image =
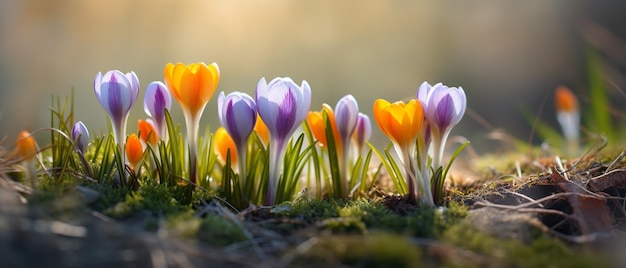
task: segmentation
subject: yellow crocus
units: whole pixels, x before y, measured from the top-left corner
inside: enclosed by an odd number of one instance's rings
[[[269,130],[265,123],[259,115],[257,113],[257,119],[254,127],[254,131],[258,136],[264,144],[266,147],[269,142],[270,137],[269,132]]]
[[[139,138],[136,134],[131,134],[128,138],[126,144],[125,151],[127,158],[128,161],[130,165],[133,170],[136,170],[142,159],[143,155],[143,146]]]
[[[391,103],[383,99],[377,99],[374,104],[373,111],[375,119],[380,129],[395,143],[402,148],[405,149],[409,148],[413,144],[414,144],[424,120],[424,112],[420,102],[414,99],[405,104],[404,102],[400,101]]]
[[[185,112],[192,116],[197,115],[201,112],[207,103],[211,98],[219,82],[220,76],[219,68],[216,62],[207,66],[204,62],[200,62],[187,65],[180,63],[175,64],[169,63],[165,66],[164,74],[165,81],[172,95],[180,104]]]
[[[23,131],[18,134],[16,141],[16,151],[21,160],[27,161],[31,159],[36,155],[37,151],[37,147],[36,142],[34,138],[30,132],[26,131]]]
[[[233,140],[226,131],[224,127],[219,127],[216,131],[213,136],[213,143],[215,152],[218,156],[218,159],[223,166],[225,164],[228,151],[230,150],[231,166],[234,167],[237,162],[237,152],[235,144]]]
[[[184,113],[187,129],[187,138],[189,149],[189,178],[192,184],[196,184],[197,161],[196,163],[198,131],[200,121],[204,108],[212,96],[219,82],[220,76],[219,68],[217,64],[213,63],[207,66],[205,63],[200,62],[187,65],[180,63],[174,64],[168,63],[164,70],[164,78],[167,86],[171,94],[177,101],[180,105]]]
[[[336,123],[333,109],[327,104],[322,104],[322,110],[318,111],[310,111],[307,116],[307,123],[314,137],[322,147],[327,146],[326,129],[323,114],[325,110],[330,121],[333,132],[333,135],[335,146],[338,151],[341,151],[341,139]]]

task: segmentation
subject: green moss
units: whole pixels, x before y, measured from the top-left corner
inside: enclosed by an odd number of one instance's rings
[[[130,216],[141,210],[149,211],[154,215],[164,214],[167,215],[180,213],[191,209],[190,206],[180,204],[175,197],[177,192],[175,187],[168,187],[165,185],[148,185],[141,186],[138,191],[128,193],[124,200],[109,208],[104,211],[107,215],[116,218],[125,218]]]
[[[363,234],[367,233],[367,229],[364,223],[357,218],[353,217],[339,217],[337,218],[330,218],[320,222],[318,225],[321,229],[329,231],[336,234],[340,233],[345,234]]]
[[[286,202],[272,210],[279,215],[295,218],[302,218],[309,222],[319,222],[331,218],[354,218],[350,220],[338,219],[329,222],[330,226],[322,225],[331,229],[336,226],[340,231],[340,226],[347,224],[357,228],[351,231],[358,231],[360,223],[364,224],[366,229],[381,230],[421,237],[436,237],[451,226],[457,223],[467,215],[467,208],[457,203],[451,203],[448,208],[437,211],[429,208],[420,207],[405,215],[397,215],[384,206],[381,201],[361,200],[353,200],[347,201],[330,199],[325,200],[315,199],[294,202]]]
[[[130,190],[126,188],[120,187],[114,187],[111,185],[107,185],[91,184],[87,186],[96,190],[100,193],[99,197],[96,201],[89,205],[94,210],[102,212],[118,203],[123,201],[130,192]]]
[[[240,228],[233,222],[217,215],[209,215],[202,220],[197,237],[201,240],[213,245],[220,246],[224,246],[239,242],[246,240],[246,237]]]
[[[216,215],[209,215],[203,218],[194,215],[193,211],[189,211],[168,218],[166,225],[170,233],[178,237],[190,239],[197,239],[215,246],[224,246],[239,242],[246,240],[246,237],[237,224],[223,217]]]
[[[444,241],[482,255],[489,259],[489,262],[497,266],[530,267],[608,267],[607,260],[590,252],[580,249],[570,248],[558,240],[542,233],[538,233],[536,238],[528,243],[515,239],[502,239],[491,236],[479,231],[467,224],[462,223],[454,226],[447,230],[442,237]],[[455,266],[467,266],[468,262],[463,259],[456,258],[447,260],[448,264]]]
[[[396,268],[407,267],[419,267],[421,259],[421,251],[416,247],[409,243],[405,238],[395,235],[377,233],[367,236],[337,236],[317,238],[313,238],[297,248],[287,256],[289,267],[336,267],[341,266],[364,267],[392,267]]]
[[[190,239],[194,239],[197,235],[199,230],[202,223],[202,218],[194,216],[192,211],[187,211],[189,212],[182,213],[168,217],[166,225],[169,232],[173,235],[177,237],[185,238]]]
[[[310,200],[301,200],[293,202],[285,202],[279,205],[277,209],[272,210],[280,215],[291,217],[300,217],[312,222],[317,220],[329,218],[338,216],[338,209],[340,205],[339,202],[343,202],[343,201],[331,199],[325,200],[314,198]]]

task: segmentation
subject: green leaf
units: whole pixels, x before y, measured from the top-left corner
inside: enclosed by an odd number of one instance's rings
[[[607,91],[603,76],[603,72],[598,54],[594,50],[590,50],[587,54],[587,65],[589,90],[592,113],[592,117],[588,117],[586,121],[588,127],[595,126],[595,130],[600,134],[604,133],[610,141],[614,141],[615,135],[612,125],[609,108],[610,108]]]

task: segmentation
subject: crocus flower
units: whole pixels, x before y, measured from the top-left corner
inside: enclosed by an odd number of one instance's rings
[[[247,141],[255,126],[257,117],[257,108],[253,99],[247,94],[240,92],[233,92],[227,95],[225,95],[222,91],[218,97],[218,117],[222,125],[226,130],[234,142],[236,146],[237,153],[241,160],[239,166],[239,172],[243,186],[245,185],[246,175],[246,169],[245,165],[246,161]]]
[[[261,117],[260,117],[257,112],[257,118],[256,123],[254,127],[254,131],[263,143],[263,144],[266,148],[270,140],[269,131],[266,125],[263,121]]]
[[[190,180],[194,185],[196,182],[196,169],[197,141],[199,124],[204,108],[212,96],[219,82],[220,76],[219,68],[217,64],[213,63],[207,66],[205,63],[200,62],[187,65],[180,63],[175,64],[169,63],[165,66],[164,75],[166,84],[171,94],[177,101],[180,105],[183,111],[185,118],[187,130],[187,137],[189,149],[190,173]]]
[[[100,72],[95,76],[94,87],[95,93],[100,103],[110,116],[111,121],[114,132],[115,141],[119,144],[122,150],[124,150],[124,142],[126,138],[126,126],[129,113],[139,94],[139,81],[134,72],[124,74],[117,70],[107,71],[103,76]]]
[[[347,152],[350,144],[350,140],[354,132],[358,122],[359,113],[359,109],[358,104],[355,99],[352,95],[346,95],[338,101],[335,107],[335,118],[338,130],[341,138],[343,149],[342,151]]]
[[[322,110],[318,111],[310,111],[307,116],[307,123],[314,137],[319,145],[323,147],[327,146],[326,128],[324,120],[323,113],[325,111],[330,121],[331,126],[333,133],[333,138],[335,142],[338,151],[342,149],[341,144],[342,141],[339,132],[335,118],[333,108],[328,105],[324,103],[322,106]]]
[[[137,170],[138,167],[142,159],[143,155],[143,145],[137,135],[133,133],[128,138],[126,145],[125,152],[130,166],[133,170]]]
[[[230,151],[231,167],[236,166],[238,159],[236,144],[235,143],[224,127],[219,127],[213,135],[213,147],[217,156],[218,154],[218,159],[222,165],[225,165],[226,160],[228,152]]]
[[[578,151],[579,141],[579,136],[580,112],[578,106],[578,102],[576,97],[567,87],[559,86],[555,92],[555,103],[557,114],[557,120],[561,126],[563,133],[568,145],[566,148],[568,149],[569,153],[575,153]]]
[[[257,85],[256,92],[256,101],[259,114],[267,126],[270,133],[270,154],[269,183],[266,204],[273,205],[278,185],[279,172],[285,151],[285,147],[287,142],[295,131],[305,118],[309,110],[311,101],[311,90],[309,84],[303,80],[300,87],[289,78],[283,78],[277,77],[268,84],[264,78],[260,79]]]
[[[340,152],[340,170],[342,174],[341,180],[343,184],[342,193],[344,197],[348,197],[348,186],[349,162],[348,164],[349,156],[349,148],[351,139],[357,125],[358,121],[359,108],[356,99],[351,95],[346,95],[339,100],[335,107],[335,118],[338,130],[340,134],[342,150]]]
[[[30,132],[26,131],[23,131],[18,134],[16,141],[16,151],[17,155],[23,163],[25,170],[25,178],[28,178],[30,180],[32,189],[36,189],[37,181],[34,158],[38,152],[36,142],[34,138]]]
[[[138,129],[141,140],[147,144],[150,144],[154,146],[156,145],[159,139],[159,136],[156,129],[154,121],[150,119],[143,120],[139,119],[141,120],[138,120]]]
[[[391,103],[383,99],[379,99],[375,101],[373,110],[375,119],[380,129],[391,139],[403,165],[406,171],[406,178],[409,194],[409,198],[414,199],[416,198],[415,178],[416,172],[413,160],[413,153],[415,146],[415,141],[424,120],[424,112],[422,106],[417,100],[413,99],[406,103],[400,101]]]
[[[156,129],[156,133],[160,137],[165,137],[166,132],[165,130],[166,124],[165,120],[165,116],[164,109],[170,110],[172,101],[171,96],[167,89],[166,85],[159,81],[154,81],[147,86],[146,91],[144,97],[144,110],[148,116],[150,116],[154,121],[154,125]]]
[[[420,129],[420,132],[417,139],[418,153],[417,157],[418,165],[418,180],[422,181],[424,188],[423,194],[420,198],[423,203],[432,207],[434,207],[434,201],[431,186],[431,179],[433,167],[429,167],[429,153],[431,142],[431,131],[429,121],[425,120]],[[433,88],[434,87],[427,82],[423,82],[418,89],[417,94],[417,99],[425,110],[428,110],[428,99]],[[439,86],[440,83],[436,85]]]
[[[75,142],[75,146],[78,151],[82,154],[84,155],[84,154],[89,142],[89,134],[88,130],[82,121],[77,121],[74,125],[71,131],[71,137]]]
[[[443,154],[448,136],[451,130],[462,118],[466,110],[467,102],[465,93],[462,87],[449,87],[439,83],[432,87],[425,98],[418,98],[427,102],[425,109],[425,114],[431,134],[434,149],[433,162],[433,167],[441,167]],[[418,94],[420,94],[421,89]]]
[[[360,155],[362,152],[366,142],[370,139],[372,132],[372,128],[370,119],[367,115],[363,113],[358,114],[357,124],[353,135],[353,139],[356,143],[357,153]]]
[[[18,135],[16,141],[16,150],[17,154],[20,158],[20,160],[25,161],[29,161],[34,158],[38,151],[36,142],[34,138],[30,132],[26,131],[21,131]]]
[[[79,121],[74,124],[74,125],[71,131],[71,137],[75,142],[75,147],[78,152],[80,152],[78,156],[83,165],[85,173],[88,177],[92,177],[91,169],[84,155],[89,142],[89,133],[86,127],[83,122]]]

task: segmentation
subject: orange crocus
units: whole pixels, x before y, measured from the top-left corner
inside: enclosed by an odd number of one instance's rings
[[[558,86],[555,92],[555,106],[558,111],[570,112],[578,109],[578,102],[576,97],[567,87],[563,86]]]
[[[126,154],[128,162],[134,171],[137,167],[141,161],[143,156],[143,146],[138,136],[137,135],[133,133],[128,137],[125,149]]]
[[[212,96],[219,82],[220,76],[219,68],[217,64],[213,63],[207,66],[204,62],[200,62],[187,65],[180,63],[175,64],[169,63],[165,66],[164,75],[165,81],[171,94],[179,103],[183,108],[184,112],[191,116],[197,116],[203,109]]]
[[[410,148],[411,144],[414,144],[421,127],[424,120],[424,112],[420,102],[414,99],[405,104],[404,102],[400,101],[391,103],[383,99],[377,99],[374,104],[373,111],[375,119],[380,129],[395,143],[399,146],[404,149]]]
[[[332,127],[335,146],[338,151],[341,151],[341,139],[336,123],[333,109],[327,104],[323,104],[321,111],[310,111],[307,116],[307,123],[314,137],[322,147],[327,146],[326,129],[323,114],[325,110],[330,121]]]
[[[168,63],[164,70],[164,78],[171,95],[178,101],[184,113],[187,129],[187,140],[189,148],[189,178],[192,184],[196,182],[197,162],[197,144],[199,124],[204,108],[212,96],[219,82],[220,76],[219,68],[217,64],[213,63],[207,66],[205,63],[200,62],[187,65],[180,63],[174,64]]]
[[[34,138],[30,132],[26,131],[23,131],[18,134],[16,141],[16,150],[18,155],[22,160],[26,161],[32,159],[36,155],[37,151],[37,147],[36,142]]]
[[[233,140],[226,131],[224,127],[219,127],[216,131],[213,136],[213,141],[215,152],[218,156],[218,159],[223,166],[225,164],[228,151],[230,150],[231,166],[234,166],[237,162],[237,152],[235,144]]]
[[[147,120],[140,120],[142,119],[138,120],[138,127],[139,133],[141,140],[145,142],[154,145],[158,144],[157,143],[159,138],[156,130],[154,127],[154,125]]]
[[[259,115],[257,113],[257,119],[254,127],[254,131],[265,145],[266,147],[269,142],[270,137],[269,132],[269,130],[265,123]]]

